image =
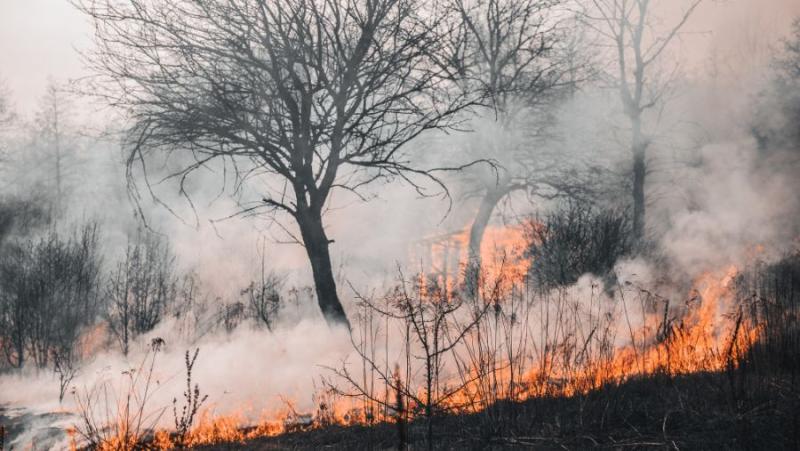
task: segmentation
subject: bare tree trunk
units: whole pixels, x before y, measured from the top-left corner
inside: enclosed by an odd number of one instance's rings
[[[496,206],[513,188],[507,183],[501,183],[496,186],[487,190],[482,199],[480,205],[470,229],[469,241],[468,258],[465,281],[469,290],[471,291],[477,288],[481,270],[481,257],[480,252],[483,238],[487,227]]]
[[[16,364],[11,363],[17,368],[23,368],[25,361],[24,351],[25,353],[25,343],[21,333],[19,333],[16,342],[14,345],[17,358]]]
[[[428,354],[426,361],[426,396],[425,400],[426,430],[427,449],[430,451],[434,450],[433,439],[433,412],[432,403],[433,397],[432,393],[433,385],[433,370],[431,361],[432,357]]]
[[[57,100],[54,106],[54,125],[55,153],[55,161],[56,197],[56,214],[53,216],[57,219],[62,212],[62,165],[61,142],[58,105]]]
[[[646,167],[646,150],[648,144],[641,131],[641,119],[638,117],[632,117],[633,133],[632,142],[633,164],[633,183],[632,187],[633,205],[633,226],[634,238],[638,243],[643,238],[645,226],[645,189]]]
[[[337,293],[335,280],[333,274],[329,248],[330,241],[327,237],[322,223],[321,214],[310,208],[305,212],[299,213],[297,218],[306,251],[311,264],[315,287],[319,306],[325,319],[329,325],[343,325],[350,330],[350,325]]]

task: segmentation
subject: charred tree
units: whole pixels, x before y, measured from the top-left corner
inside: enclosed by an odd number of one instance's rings
[[[97,48],[89,57],[97,76],[96,90],[112,104],[123,108],[134,122],[129,134],[129,166],[144,169],[144,161],[154,153],[186,155],[187,164],[173,174],[183,184],[193,171],[221,164],[234,170],[237,187],[256,177],[264,184],[259,201],[242,203],[247,214],[288,215],[299,234],[292,237],[306,248],[320,308],[328,323],[349,325],[336,289],[331,262],[331,242],[322,219],[333,191],[344,191],[360,197],[363,188],[379,180],[402,179],[418,187],[424,177],[438,182],[433,171],[415,166],[403,156],[406,144],[428,130],[450,128],[471,101],[442,62],[441,50],[450,31],[435,3],[412,0],[262,0],[96,1],[74,0],[78,7],[95,21]]]

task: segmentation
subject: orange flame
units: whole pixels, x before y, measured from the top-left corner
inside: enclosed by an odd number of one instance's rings
[[[482,276],[489,280],[499,279],[501,275],[508,280],[521,280],[528,272],[530,261],[525,255],[528,243],[525,231],[526,224],[504,226],[490,225],[485,228],[480,248],[481,270]],[[452,289],[457,283],[462,282],[469,260],[470,227],[455,233],[430,238],[421,242],[421,249],[417,249],[417,255],[412,256],[412,261],[419,259],[424,263],[420,274],[433,275],[442,286]]]
[[[520,369],[520,362],[501,362],[497,364],[493,383],[506,387],[497,398],[487,400],[486,387],[482,387],[481,369],[474,367],[451,385],[463,387],[446,402],[453,409],[477,411],[502,398],[517,401],[540,396],[569,396],[637,377],[661,373],[672,375],[709,371],[719,371],[736,366],[760,336],[761,328],[746,318],[737,303],[734,280],[740,271],[732,266],[720,271],[704,273],[695,279],[688,303],[676,309],[679,315],[669,315],[669,304],[656,308],[642,309],[643,319],[634,327],[629,320],[622,324],[621,332],[626,343],[596,350],[591,357],[584,357],[585,351],[596,338],[594,330],[581,340],[583,349],[576,352],[568,365],[562,361],[566,353],[546,352],[538,359],[529,362]],[[214,416],[207,407],[201,414],[197,425],[190,431],[184,441],[187,446],[194,446],[241,442],[261,437],[269,437],[293,431],[332,425],[369,424],[379,421],[395,421],[390,409],[373,406],[358,408],[351,399],[327,399],[319,403],[316,414],[299,414],[290,406],[287,412],[267,414],[252,427],[245,414]],[[481,251],[484,269],[499,277],[501,272],[510,272],[512,281],[519,283],[527,273],[529,262],[525,257],[526,241],[523,226],[510,227],[489,227]],[[454,259],[463,267],[467,258],[468,231],[447,237],[445,244],[431,250],[438,260],[443,278],[453,277],[447,265]],[[163,430],[155,434],[153,445],[161,449],[175,448],[175,437]],[[629,302],[621,291],[617,301],[627,320]],[[110,443],[102,449],[121,449],[131,444]],[[409,415],[413,417],[414,406],[408,406]]]

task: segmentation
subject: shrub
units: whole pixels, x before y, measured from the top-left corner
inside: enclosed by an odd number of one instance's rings
[[[98,252],[98,233],[96,224],[86,224],[74,236],[66,237],[53,232],[40,239],[29,239],[6,244],[4,253],[0,258],[0,341],[7,363],[21,368],[29,357],[40,368],[46,367],[54,356],[59,355],[59,367],[64,368],[67,363],[63,359],[71,356],[83,329],[94,322],[98,313],[98,295],[100,264]]]
[[[759,264],[742,274],[738,281],[738,287],[741,297],[750,301],[743,304],[749,309],[748,313],[755,321],[763,326],[757,343],[750,351],[744,360],[745,364],[758,370],[773,370],[778,369],[797,374],[800,369],[800,318],[798,314],[800,307],[800,251],[789,255],[776,262],[769,264]]]
[[[281,292],[285,279],[273,273],[268,273],[262,266],[262,270],[260,280],[253,282],[241,292],[246,296],[251,316],[255,319],[257,323],[264,325],[268,330],[272,331],[278,318],[279,311],[283,303]]]
[[[112,333],[119,343],[124,355],[127,355],[131,341],[141,334],[151,331],[165,315],[168,307],[178,296],[178,287],[179,279],[175,270],[175,258],[167,244],[155,234],[139,231],[134,239],[129,241],[124,260],[118,263],[110,278],[106,291],[106,296],[110,304],[107,316],[107,320]]]
[[[631,252],[633,246],[631,221],[627,211],[618,209],[596,209],[586,204],[573,202],[544,217],[542,221],[532,221],[527,230],[527,236],[529,243],[528,256],[532,259],[529,274],[536,285],[544,289],[572,284],[583,274],[590,273],[600,276],[609,275],[616,261]]]

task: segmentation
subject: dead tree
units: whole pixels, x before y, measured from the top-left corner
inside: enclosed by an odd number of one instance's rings
[[[691,0],[681,16],[675,24],[661,31],[655,26],[651,0],[592,0],[590,9],[585,13],[586,24],[610,44],[614,53],[614,84],[618,90],[624,113],[631,126],[630,145],[632,164],[633,231],[635,239],[639,240],[644,236],[646,201],[645,184],[647,173],[647,151],[653,139],[645,130],[644,117],[646,111],[661,108],[674,80],[658,75],[659,70],[666,72],[664,68],[657,66],[669,45],[673,42],[693,12],[703,0]]]
[[[427,130],[451,128],[459,112],[472,103],[437,58],[447,32],[435,3],[412,0],[154,0],[73,0],[76,5],[94,20],[97,49],[88,57],[97,76],[96,91],[128,114],[134,125],[130,130],[129,172],[156,152],[187,155],[189,162],[173,174],[183,183],[197,169],[224,164],[236,174],[237,187],[254,178],[267,182],[258,202],[245,203],[245,213],[287,214],[300,232],[292,237],[305,247],[313,275],[319,306],[329,324],[349,324],[337,293],[330,257],[330,240],[322,218],[333,192],[340,190],[362,196],[362,188],[379,180],[402,179],[419,188],[423,178],[438,180],[434,171],[417,167],[404,157],[406,145]]]
[[[568,60],[566,49],[566,24],[557,11],[560,0],[452,0],[453,15],[460,20],[460,41],[452,44],[454,65],[465,81],[484,93],[486,108],[480,121],[488,123],[488,130],[476,129],[478,137],[470,142],[470,151],[498,162],[497,170],[467,177],[464,182],[470,186],[466,196],[479,198],[480,202],[471,225],[469,237],[468,281],[476,281],[480,272],[480,250],[485,230],[497,206],[512,193],[526,190],[530,195],[553,196],[567,192],[571,186],[563,172],[563,157],[549,153],[538,138],[546,133],[544,129],[552,122],[552,110],[564,88],[576,83],[577,60]],[[481,135],[489,136],[481,141]]]

